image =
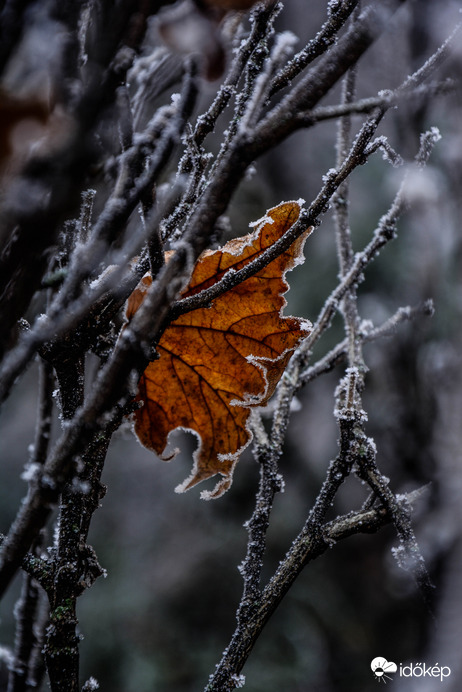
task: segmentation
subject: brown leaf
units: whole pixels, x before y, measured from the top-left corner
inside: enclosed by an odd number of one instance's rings
[[[0,89],[0,168],[5,165],[12,153],[13,149],[11,139],[12,131],[19,125],[24,122],[33,121],[44,123],[48,120],[50,113],[49,108],[41,101],[35,98],[21,99],[15,97]]]
[[[258,0],[192,0],[184,0],[162,12],[158,18],[158,27],[161,37],[169,48],[176,52],[185,54],[194,53],[201,56],[201,67],[203,76],[208,80],[213,81],[222,76],[225,67],[227,47],[221,29],[222,21],[229,11],[238,10],[246,10],[255,5]]]
[[[303,260],[303,244],[311,229],[301,236],[286,251],[257,273],[214,300],[211,307],[197,309],[179,317],[166,329],[158,345],[159,358],[148,365],[140,380],[138,397],[145,405],[135,413],[135,431],[141,443],[164,458],[169,433],[178,427],[195,432],[199,438],[192,474],[177,490],[183,491],[216,474],[223,476],[213,491],[201,493],[203,497],[218,497],[230,487],[234,467],[242,450],[249,444],[252,435],[247,425],[251,407],[267,404],[295,348],[310,333],[310,323],[299,318],[281,316],[285,301],[283,294],[289,289],[283,275]],[[300,208],[299,202],[287,202],[272,209],[256,224],[256,230],[244,237],[230,241],[222,249],[204,252],[197,261],[184,297],[190,296],[215,284],[231,269],[239,270],[276,242],[298,219]],[[147,274],[127,302],[127,318],[131,317],[140,305],[151,282]]]
[[[223,74],[225,63],[225,50],[219,25],[221,14],[217,15],[206,8],[202,11],[194,4],[184,2],[163,12],[158,21],[159,32],[166,45],[175,52],[185,54],[194,53],[202,56],[202,71],[205,78],[211,81],[217,79]]]

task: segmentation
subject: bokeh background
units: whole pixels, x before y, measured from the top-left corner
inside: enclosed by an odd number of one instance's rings
[[[388,113],[380,130],[410,166],[423,130],[435,125],[443,135],[423,173],[410,173],[410,209],[401,219],[398,235],[368,270],[359,292],[361,315],[378,325],[402,306],[434,299],[435,316],[401,326],[393,337],[364,347],[369,372],[364,400],[369,419],[367,430],[377,443],[379,464],[395,492],[426,488],[416,506],[414,527],[435,587],[433,615],[427,610],[410,575],[399,568],[390,549],[397,544],[393,529],[388,526],[375,535],[353,537],[338,545],[306,568],[265,629],[244,669],[248,692],[345,692],[377,689],[369,664],[376,655],[403,664],[410,661],[450,666],[453,674],[446,682],[393,680],[393,690],[460,690],[462,681],[460,649],[462,645],[462,374],[461,197],[462,167],[461,88],[457,82],[452,93],[423,102],[407,103]],[[89,538],[107,572],[79,601],[83,680],[92,675],[110,692],[190,692],[203,689],[234,629],[242,581],[237,568],[245,555],[246,533],[242,525],[250,517],[259,472],[249,451],[240,459],[232,488],[220,501],[202,502],[197,489],[180,495],[173,490],[189,473],[194,437],[177,433],[182,452],[172,463],[163,463],[136,442],[128,423],[114,437],[103,476],[108,492],[94,518]],[[264,576],[269,578],[304,521],[337,446],[337,432],[333,412],[335,387],[343,371],[340,367],[300,392],[300,409],[293,414],[281,467],[286,491],[277,497],[270,529]],[[230,235],[245,234],[248,223],[282,200],[315,197],[326,171],[335,164],[335,124],[327,122],[295,135],[256,164],[254,173],[240,186],[230,209]],[[358,72],[358,97],[395,87],[444,41],[460,18],[460,3],[453,0],[408,2],[394,17],[387,32],[361,61]],[[38,366],[32,365],[1,412],[0,530],[6,531],[27,488],[21,476],[34,435]],[[291,286],[286,313],[314,318],[338,279],[333,225],[330,213],[306,244],[306,262],[289,276]],[[362,248],[391,202],[405,170],[393,168],[377,154],[351,177],[351,219],[355,249]],[[298,36],[297,48],[315,35],[326,15],[326,0],[287,0],[277,26]],[[360,506],[367,493],[356,479],[346,481],[331,515]],[[0,644],[13,645],[13,605],[19,594],[19,580],[1,606]],[[435,77],[459,78],[462,65],[462,33]],[[315,353],[321,356],[342,337],[341,319],[336,319]],[[199,114],[212,99],[220,82],[204,82]],[[159,41],[155,20],[146,41],[146,55]],[[338,88],[325,103],[338,103]],[[54,437],[59,433],[59,420],[54,420]],[[353,118],[354,133],[362,120]]]

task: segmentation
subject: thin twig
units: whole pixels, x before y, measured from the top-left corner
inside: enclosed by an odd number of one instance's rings
[[[318,224],[320,215],[327,210],[331,198],[342,183],[356,166],[360,165],[364,162],[363,155],[364,150],[372,138],[383,115],[383,111],[378,111],[376,115],[364,124],[354,143],[348,156],[339,169],[330,171],[325,177],[323,186],[309,208],[301,213],[298,221],[275,243],[264,251],[254,260],[243,268],[237,271],[228,271],[222,279],[209,288],[204,290],[193,296],[181,300],[172,308],[172,319],[183,313],[200,307],[204,307],[217,297],[254,274],[278,256],[309,228]]]
[[[432,316],[434,311],[432,301],[429,300],[422,304],[414,307],[409,306],[399,308],[396,313],[382,324],[376,327],[366,323],[361,324],[360,338],[363,344],[371,342],[381,338],[389,337],[395,334],[400,324],[406,321],[410,321],[421,316]],[[345,360],[348,352],[348,340],[346,339],[340,342],[324,356],[315,363],[304,370],[299,376],[297,386],[297,390],[304,386],[321,375],[330,372],[339,364]]]
[[[295,540],[288,554],[280,564],[276,572],[262,592],[246,622],[245,629],[238,626],[214,674],[210,678],[204,692],[229,692],[238,686],[238,677],[259,635],[285,594],[306,565],[330,548],[337,542],[357,533],[374,533],[382,526],[390,522],[391,518],[386,509],[382,508],[370,509],[351,513],[324,524],[314,533],[311,526],[305,526]],[[407,504],[408,496],[403,496],[399,502]],[[413,499],[413,495],[409,500],[409,505]]]
[[[15,637],[14,658],[10,667],[8,683],[8,692],[25,692],[29,683],[31,666],[36,664],[36,660],[40,655],[41,648],[39,638],[43,637],[43,628],[39,628],[40,602],[42,593],[39,585],[30,574],[24,573],[22,577],[22,588],[20,598],[15,607],[16,630]],[[40,364],[39,390],[35,438],[27,471],[30,482],[37,465],[44,465],[50,441],[53,400],[54,379],[51,366],[43,360]],[[36,556],[41,542],[39,538],[32,548],[33,557],[38,560]]]
[[[355,8],[357,7],[359,0],[344,0],[338,8],[330,14],[327,20],[315,37],[276,75],[271,86],[270,95],[274,95],[278,91],[283,88],[288,86],[296,76],[312,62],[330,48],[334,42],[339,31],[344,25]]]
[[[194,139],[196,146],[201,146],[208,134],[212,132],[218,118],[228,104],[231,98],[235,93],[236,87],[249,60],[262,39],[267,36],[268,27],[271,27],[276,17],[282,9],[278,2],[272,2],[265,5],[258,6],[251,14],[251,29],[248,39],[242,43],[238,51],[225,80],[208,111],[198,118],[194,132]]]
[[[188,188],[177,208],[168,219],[164,222],[162,232],[164,238],[171,238],[178,239],[181,235],[181,229],[177,228],[181,221],[186,222],[191,213],[191,209],[207,183],[205,175],[211,156],[204,153],[202,146],[205,139],[214,129],[218,119],[236,92],[237,86],[246,68],[251,57],[261,42],[268,34],[276,17],[282,8],[279,2],[272,2],[256,7],[251,14],[251,28],[248,38],[241,43],[224,82],[208,110],[198,118],[194,129],[190,135],[185,153],[180,161],[178,169],[179,175],[193,172]],[[229,143],[226,147],[222,146],[221,151],[228,149]],[[228,141],[230,136],[228,131]]]
[[[303,127],[308,127],[325,120],[335,119],[350,114],[368,114],[376,108],[389,108],[410,100],[414,101],[420,99],[424,100],[453,91],[456,87],[454,80],[448,78],[440,82],[432,82],[421,84],[413,88],[407,88],[406,90],[402,87],[392,91],[382,91],[377,96],[365,98],[349,103],[341,103],[336,105],[322,106],[312,110],[299,112],[296,116]]]

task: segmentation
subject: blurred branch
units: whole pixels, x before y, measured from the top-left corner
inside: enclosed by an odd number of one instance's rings
[[[22,32],[24,25],[24,15],[29,5],[33,4],[32,0],[11,0],[8,2],[4,2],[0,8],[1,12],[0,19],[1,19],[0,52],[0,74],[4,70]]]
[[[134,52],[119,48],[120,35],[117,30],[112,33],[107,27],[114,29],[121,14],[125,16],[124,33],[138,9],[136,4],[125,1],[117,5],[117,12],[113,12],[112,21],[101,29],[103,33],[99,47],[105,46],[107,61],[102,75],[95,63],[86,82],[81,79],[79,96],[66,122],[67,131],[62,143],[44,154],[32,158],[8,192],[3,212],[3,220],[6,231],[1,239],[0,258],[0,283],[2,335],[0,342],[0,359],[13,342],[16,323],[28,306],[34,293],[38,289],[47,264],[46,250],[55,244],[62,215],[75,205],[85,172],[96,160],[96,151],[91,138],[98,119],[114,100],[117,87],[124,82],[126,73],[134,59]],[[0,16],[2,29],[8,33],[8,23],[11,15],[17,23],[19,12],[27,3],[9,3]],[[144,36],[142,30],[136,38],[137,46]],[[64,50],[60,58],[64,61],[66,57]],[[23,199],[28,199],[28,205],[23,204]],[[23,27],[22,21],[17,36]],[[12,38],[16,35],[13,29]]]
[[[11,386],[40,346],[48,340],[58,340],[62,333],[72,334],[72,329],[77,330],[83,322],[101,329],[95,309],[96,302],[108,289],[117,294],[121,288],[113,289],[118,276],[117,272],[124,272],[124,264],[138,251],[145,239],[141,234],[128,239],[125,249],[126,257],[125,262],[112,276],[107,274],[101,282],[85,296],[80,296],[86,281],[103,258],[116,232],[120,231],[143,194],[155,181],[164,168],[179,138],[195,99],[196,87],[194,76],[186,77],[183,97],[171,122],[162,121],[163,133],[162,138],[151,160],[149,169],[137,180],[131,182],[130,195],[125,188],[122,195],[111,196],[93,229],[87,243],[77,246],[72,256],[63,286],[48,310],[46,319],[37,320],[35,327],[25,335],[18,345],[5,359],[0,370],[0,402],[8,396]],[[115,304],[119,309],[143,274],[137,274],[125,287]],[[142,150],[139,145],[134,147],[135,157],[140,156]],[[134,153],[129,150],[125,156],[130,156]],[[76,340],[71,338],[73,348]]]
[[[44,625],[40,607],[41,593],[39,583],[35,581],[32,575],[25,573],[22,577],[22,586],[21,595],[15,607],[16,631],[15,638],[14,657],[10,669],[8,683],[8,692],[25,692],[29,687],[29,681],[35,679],[31,668],[37,668],[36,662],[41,658]],[[37,466],[45,462],[50,440],[53,403],[52,393],[54,386],[54,379],[51,366],[47,363],[41,361],[40,366],[39,395],[35,439],[29,463],[28,474],[33,474]],[[37,540],[32,548],[32,561],[41,562],[37,554],[42,541]]]
[[[38,584],[26,573],[23,577],[22,589],[20,598],[15,607],[16,625],[16,630],[14,654],[14,660],[10,668],[8,684],[8,692],[24,692],[28,689],[29,669],[32,653],[37,645],[37,639],[34,630],[38,609],[40,594]]]
[[[79,688],[79,638],[77,631],[75,572],[80,558],[80,537],[75,529],[80,520],[80,508],[76,503],[70,478],[62,489],[53,556],[49,563],[52,573],[52,579],[48,582],[46,590],[50,603],[50,624],[48,628],[44,652],[52,692],[77,692]],[[63,425],[67,425],[84,401],[84,363],[81,357],[69,353],[66,359],[55,363],[55,367],[59,388]],[[71,468],[71,474],[76,475],[77,468]]]
[[[377,108],[389,108],[411,100],[419,99],[426,100],[435,96],[452,92],[456,87],[454,80],[448,78],[440,82],[431,82],[403,90],[399,88],[393,91],[385,91],[376,96],[362,99],[348,103],[343,103],[336,105],[320,107],[313,110],[298,113],[297,117],[303,127],[309,127],[324,120],[335,119],[350,114],[365,114],[369,113]]]

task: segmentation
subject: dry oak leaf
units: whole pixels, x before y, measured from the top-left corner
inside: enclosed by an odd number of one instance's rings
[[[201,496],[205,499],[218,497],[231,486],[233,471],[241,452],[251,442],[252,434],[248,426],[250,407],[265,405],[273,393],[295,348],[310,333],[311,323],[299,318],[281,316],[286,302],[282,295],[290,288],[284,278],[286,272],[303,261],[303,246],[310,227],[284,252],[257,273],[213,300],[211,307],[196,309],[181,316],[170,324],[159,341],[157,349],[160,358],[149,364],[139,382],[138,399],[145,403],[135,414],[135,432],[142,444],[167,460],[176,454],[164,457],[169,433],[178,427],[196,433],[198,441],[192,474],[176,490],[181,492],[208,478],[219,474],[223,477],[211,492],[204,491]],[[196,262],[188,287],[183,292],[182,297],[188,297],[215,284],[230,270],[239,270],[256,258],[279,239],[299,219],[300,203],[292,201],[278,205],[267,212],[266,216],[254,224],[256,230],[243,237],[229,241],[222,249],[205,251]],[[152,280],[147,274],[127,302],[127,320],[137,311]]]

